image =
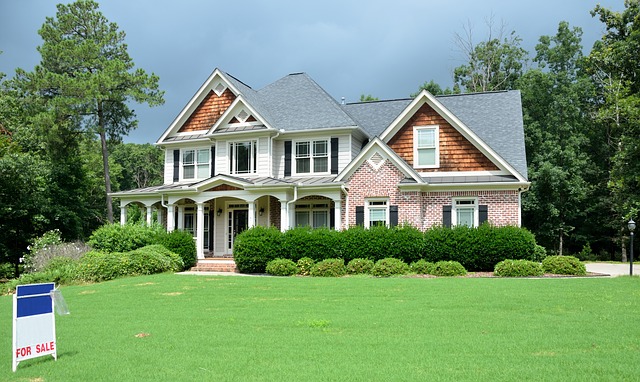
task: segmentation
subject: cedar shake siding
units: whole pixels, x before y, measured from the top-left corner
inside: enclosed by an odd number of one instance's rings
[[[190,132],[207,130],[212,127],[231,104],[235,100],[236,96],[227,88],[219,97],[214,91],[210,91],[209,93],[178,131],[180,132]]]
[[[499,169],[441,116],[432,109],[428,104],[424,104],[415,114],[395,135],[388,144],[395,152],[409,164],[413,167],[413,126],[439,125],[439,136],[440,164],[439,168],[420,169],[421,172],[452,171],[494,171]]]

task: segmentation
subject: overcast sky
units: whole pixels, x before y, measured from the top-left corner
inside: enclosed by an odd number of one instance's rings
[[[514,30],[523,40],[522,46],[532,54],[540,35],[555,35],[559,21],[583,28],[583,43],[586,53],[603,32],[603,25],[589,13],[598,3],[619,12],[624,9],[623,0],[432,0],[302,1],[112,0],[101,0],[100,9],[109,21],[114,22],[125,32],[130,55],[137,66],[160,77],[160,86],[165,92],[165,105],[151,108],[145,105],[134,105],[140,126],[126,138],[125,142],[152,143],[156,141],[216,66],[257,90],[289,73],[306,72],[335,99],[346,98],[347,102],[358,101],[361,94],[370,94],[381,99],[405,98],[423,83],[432,79],[444,87],[452,86],[452,69],[464,63],[464,58],[454,42],[455,34],[463,35],[467,24],[471,24],[475,43],[487,38],[487,21],[492,16],[496,25],[506,23],[508,31]],[[57,0],[0,0],[0,62],[0,71],[12,77],[18,67],[31,71],[41,58],[35,48],[43,43],[37,32],[48,16],[55,17]]]

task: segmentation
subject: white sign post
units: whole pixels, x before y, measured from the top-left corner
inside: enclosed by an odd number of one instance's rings
[[[17,286],[13,301],[13,361],[12,368],[15,372],[20,361],[51,354],[57,361],[54,308],[54,303],[51,292],[55,290],[55,283],[39,284],[21,285]]]

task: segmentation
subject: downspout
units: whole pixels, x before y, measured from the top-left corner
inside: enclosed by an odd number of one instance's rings
[[[164,203],[164,194],[161,194],[161,206],[165,208],[169,208],[167,207],[169,206]]]
[[[292,200],[288,202],[287,203],[287,213],[288,215],[287,220],[289,227],[290,229],[291,227],[291,221],[290,216],[291,218],[290,205],[298,200],[298,186],[300,186],[303,184],[301,183],[295,183],[294,186],[294,196]]]
[[[345,196],[345,221],[344,223],[347,228],[349,228],[349,198],[347,190],[345,186],[343,185],[341,185],[341,190],[344,192]]]

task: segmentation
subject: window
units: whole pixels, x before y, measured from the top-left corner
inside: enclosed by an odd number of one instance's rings
[[[230,174],[244,174],[255,173],[257,168],[257,141],[248,141],[246,142],[234,142],[230,143]]]
[[[417,168],[435,168],[439,166],[439,126],[416,127],[414,129],[414,166]]]
[[[318,203],[316,204],[297,204],[295,207],[295,221],[296,227],[301,227],[308,226],[314,228],[329,227],[329,204],[325,203]]]
[[[295,143],[295,158],[296,168],[295,172],[299,174],[304,173],[324,173],[328,172],[328,140],[318,140],[316,141],[303,141]]]
[[[389,214],[388,201],[385,199],[374,199],[366,201],[365,220],[365,227],[384,226],[389,226]]]
[[[204,179],[209,177],[210,173],[209,164],[210,166],[210,149],[196,149],[184,150],[182,163],[183,169],[183,179]]]
[[[478,226],[478,207],[476,199],[454,199],[453,202],[452,221],[452,225],[474,227]]]

